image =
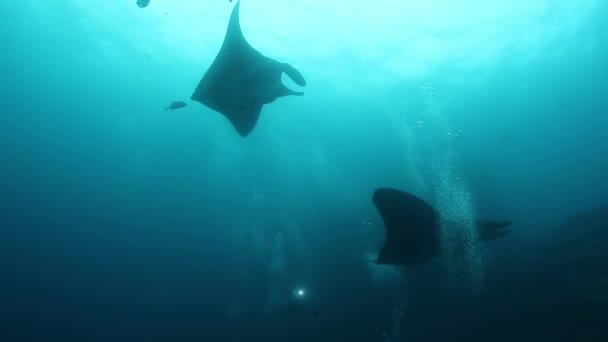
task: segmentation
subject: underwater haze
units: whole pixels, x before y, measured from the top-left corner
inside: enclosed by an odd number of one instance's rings
[[[224,116],[189,98],[220,49],[235,0],[153,0],[143,9],[133,0],[22,0],[0,2],[1,73],[0,152],[0,341],[380,341],[608,341],[608,3],[601,0],[427,0],[306,0],[241,0],[240,19],[244,37],[265,56],[293,65],[306,78],[307,87],[299,87],[284,76],[284,83],[305,95],[280,98],[265,106],[253,132],[242,138]],[[478,217],[513,221],[509,236],[481,245],[471,237],[463,247],[452,245],[449,230],[443,231],[446,255],[409,268],[373,264],[384,239],[384,224],[371,199],[375,188],[393,187],[425,198],[447,216],[467,223]],[[187,101],[185,109],[165,111],[171,101]]]

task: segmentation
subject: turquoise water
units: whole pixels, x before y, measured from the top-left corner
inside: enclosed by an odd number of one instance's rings
[[[307,80],[304,97],[284,97],[265,107],[254,131],[246,139],[239,136],[223,116],[188,98],[220,49],[233,3],[228,1],[154,0],[142,10],[132,1],[21,0],[1,2],[0,94],[3,101],[0,117],[0,307],[0,341],[334,341],[433,340],[426,327],[464,328],[468,340],[487,340],[489,332],[476,334],[476,316],[481,298],[505,297],[492,284],[528,277],[528,262],[517,263],[523,255],[539,253],[537,241],[554,238],[558,227],[571,216],[608,204],[607,5],[600,0],[460,1],[298,1],[242,0],[240,21],[246,39],[265,55],[297,67]],[[437,205],[449,217],[467,223],[479,216],[513,220],[512,236],[482,247],[469,230],[465,259],[440,261],[406,270],[360,264],[376,255],[384,236],[382,222],[371,202],[373,189],[384,186],[410,191]],[[538,338],[574,340],[574,324],[564,334],[539,322],[535,331],[514,329],[504,340]],[[534,320],[512,309],[504,310],[488,299],[500,320]],[[188,107],[170,113],[163,109],[173,100],[186,100]],[[607,320],[600,319],[590,330],[605,330]],[[608,256],[601,250],[592,259],[605,261]],[[509,294],[520,299],[531,295],[525,291]],[[540,253],[539,263],[555,259]],[[447,313],[435,321],[437,310]]]

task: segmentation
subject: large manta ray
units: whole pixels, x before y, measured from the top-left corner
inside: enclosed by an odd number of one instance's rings
[[[288,95],[303,95],[303,93],[294,91],[282,84],[281,79],[283,72],[300,86],[305,86],[306,82],[300,72],[288,64],[276,61],[263,55],[251,46],[244,37],[239,22],[239,10],[240,2],[237,2],[232,11],[223,44],[214,61],[199,83],[191,97],[192,100],[198,101],[212,109],[222,113],[232,124],[241,136],[245,137],[253,130],[259,117],[263,105],[270,103],[280,97]]]
[[[387,188],[379,188],[374,192],[372,200],[382,216],[386,231],[385,242],[375,262],[379,264],[398,265],[410,265],[423,262],[441,254],[441,247],[440,224],[441,214],[430,205],[421,199],[411,194],[399,190]],[[511,225],[511,221],[496,221],[474,220],[478,231],[478,236],[481,241],[487,241],[499,238],[509,233],[506,228]],[[466,241],[454,241],[459,244]]]

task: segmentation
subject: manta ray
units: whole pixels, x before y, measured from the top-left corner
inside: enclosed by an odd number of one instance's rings
[[[244,37],[240,27],[239,16],[240,1],[235,4],[232,11],[223,43],[217,56],[197,86],[191,98],[222,114],[226,117],[241,136],[245,137],[250,134],[257,122],[263,105],[271,103],[279,97],[290,95],[300,96],[304,93],[294,91],[286,87],[280,80],[283,72],[299,86],[305,86],[306,82],[301,73],[289,64],[279,62],[263,55],[250,45]]]
[[[383,220],[386,232],[385,241],[375,261],[376,264],[382,264],[400,266],[411,265],[427,261],[441,254],[442,247],[440,234],[441,214],[425,201],[409,193],[389,188],[380,188],[374,191],[372,199]],[[479,240],[486,241],[497,239],[509,233],[507,228],[511,225],[511,221],[490,221],[477,219],[475,223]],[[455,241],[464,244],[465,241]],[[446,224],[458,224],[452,222]]]

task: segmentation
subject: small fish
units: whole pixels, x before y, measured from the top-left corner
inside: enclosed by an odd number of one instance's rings
[[[150,0],[137,0],[136,3],[139,6],[137,7],[143,8],[147,7],[149,4]]]
[[[173,110],[183,108],[187,106],[187,104],[183,101],[173,101],[169,106],[164,109],[167,110]]]

